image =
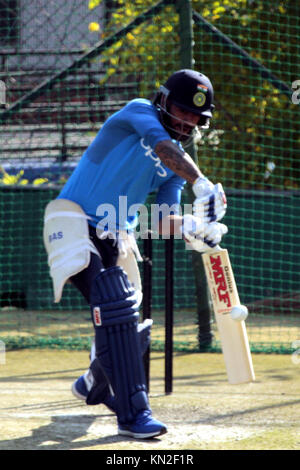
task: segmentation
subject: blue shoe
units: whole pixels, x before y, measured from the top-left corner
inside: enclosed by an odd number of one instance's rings
[[[87,398],[92,385],[89,381],[89,377],[85,374],[81,376],[74,382],[73,383],[71,389],[74,396],[82,400],[86,401]],[[100,404],[102,403],[106,405],[110,410],[110,411],[115,412],[115,400],[113,396],[109,393],[109,389],[107,386],[107,393],[105,397],[102,401],[95,402],[92,404]]]
[[[151,410],[145,410],[140,412],[132,422],[128,424],[118,424],[118,434],[132,437],[138,439],[145,439],[150,438],[161,435],[167,433],[167,429],[166,425],[159,421],[153,418],[151,414]]]
[[[82,374],[72,385],[71,390],[74,396],[82,400],[86,400],[87,397],[89,392],[83,375]]]

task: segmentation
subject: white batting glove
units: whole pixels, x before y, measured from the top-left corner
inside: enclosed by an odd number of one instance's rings
[[[196,197],[196,198],[200,198],[212,193],[214,186],[212,182],[207,178],[203,176],[199,177],[198,177],[192,187],[194,193]]]
[[[195,216],[191,214],[187,214],[182,217],[182,232],[184,237],[187,241],[191,241],[196,239],[200,239],[199,240],[204,238],[204,224],[201,218]]]
[[[205,244],[209,247],[213,247],[217,245],[221,242],[223,235],[227,233],[229,228],[225,225],[221,223],[217,222],[212,222],[207,224],[206,225],[204,231],[204,240]]]
[[[183,237],[186,243],[186,249],[192,249],[196,251],[204,251],[203,247],[204,245],[203,241],[204,239],[204,225],[201,219],[190,214],[188,214],[183,216],[182,223],[182,231]]]
[[[193,213],[196,217],[200,217],[207,223],[221,220],[224,216],[226,212],[227,208],[227,202],[225,194],[222,186],[219,182],[218,184],[214,185],[211,192],[201,197],[196,198],[193,204]]]
[[[228,230],[226,225],[216,222],[208,223],[203,223],[201,218],[188,214],[183,216],[182,232],[184,238],[187,243],[187,247],[196,251],[203,252],[210,248],[215,246],[220,243],[222,237]]]

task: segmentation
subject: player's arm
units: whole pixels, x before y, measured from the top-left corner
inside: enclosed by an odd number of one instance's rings
[[[159,215],[158,228],[159,233],[164,236],[173,235],[183,237],[193,250],[204,251],[209,247],[214,246],[219,243],[224,233],[227,233],[227,227],[222,224],[215,222],[208,223],[207,217],[197,217],[191,214],[181,215],[180,207],[181,196],[185,181],[176,174],[173,177],[160,186],[156,199],[156,203],[160,209]]]
[[[190,156],[170,140],[162,140],[155,145],[155,152],[162,162],[175,173],[187,181],[192,184],[193,191],[196,197],[193,206],[193,214],[198,217],[202,218],[203,222],[209,223],[221,220],[226,213],[227,205],[226,197],[221,184],[219,183],[215,185],[207,178],[203,174]]]
[[[121,122],[122,127],[126,126],[131,129],[147,142],[154,151],[164,165],[186,181],[193,185],[193,190],[196,198],[210,197],[214,190],[214,186],[203,174],[199,168],[195,163],[189,154],[172,141],[170,137],[157,118],[157,114],[153,112],[153,107],[145,100],[133,100],[129,105],[125,106],[118,116],[118,118]],[[202,198],[200,202],[202,211],[203,204],[208,202]]]
[[[193,185],[199,177],[204,178],[204,176],[189,154],[180,149],[181,148],[170,140],[164,140],[159,142],[154,149],[156,154],[165,165],[175,173]]]
[[[136,101],[134,100],[120,112],[123,115],[122,126],[127,125],[146,141],[155,152],[165,166],[170,169],[177,175],[192,185],[196,199],[194,203],[193,213],[197,216],[201,216],[207,223],[219,220],[224,216],[226,209],[226,202],[224,192],[218,191],[215,185],[206,178],[188,153],[187,153],[170,139],[170,137],[157,119],[157,115],[153,113],[153,107],[143,100]]]

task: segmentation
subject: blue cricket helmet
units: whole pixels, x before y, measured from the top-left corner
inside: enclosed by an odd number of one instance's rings
[[[168,99],[177,106],[201,116],[212,117],[212,112],[214,107],[213,102],[213,97],[214,93],[212,84],[209,78],[200,72],[188,69],[183,69],[173,73],[160,89],[163,94],[166,94]]]
[[[159,89],[153,102],[159,112],[161,122],[172,138],[188,145],[191,139],[198,139],[202,137],[199,129],[205,129],[209,128],[210,120],[214,108],[213,99],[214,94],[212,84],[208,77],[201,73],[190,69],[183,69],[173,73],[165,83]],[[174,119],[180,120],[169,111],[172,104],[186,111],[191,112],[199,116],[198,124],[194,127],[190,127],[189,131],[184,131],[184,126],[189,123],[181,119],[182,130],[174,129],[172,122]]]

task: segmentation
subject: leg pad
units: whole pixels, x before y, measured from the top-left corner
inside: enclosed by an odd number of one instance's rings
[[[139,315],[136,306],[136,297],[134,291],[125,273],[120,267],[116,266],[100,272],[92,286],[91,293],[92,312],[95,329],[96,357],[101,363],[101,371],[107,378],[112,388],[115,399],[117,416],[120,423],[130,422],[141,411],[149,408],[144,369],[137,328]]]

